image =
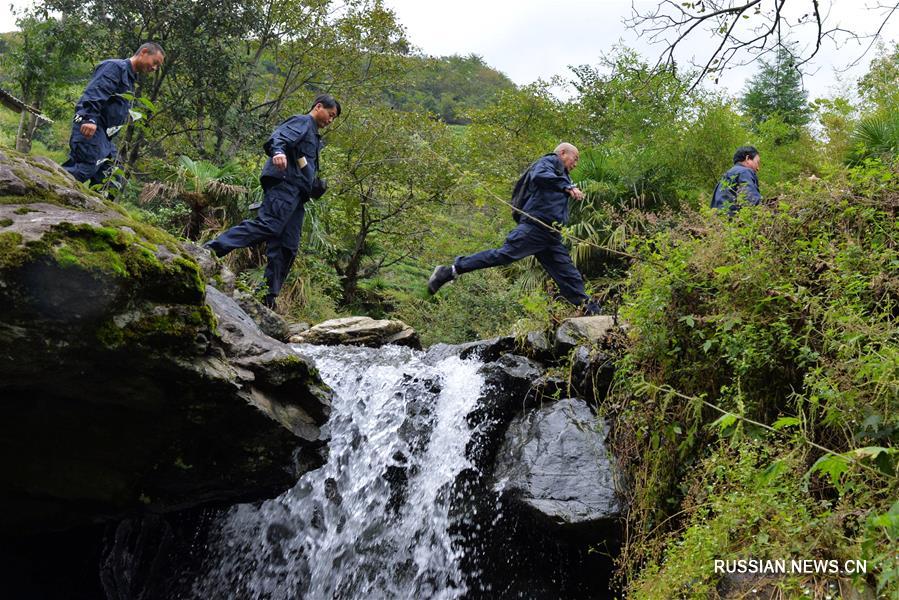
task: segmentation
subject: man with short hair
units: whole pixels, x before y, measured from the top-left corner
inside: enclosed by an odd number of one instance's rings
[[[115,146],[111,140],[128,121],[131,102],[123,97],[123,93],[132,93],[137,74],[154,72],[162,65],[165,55],[160,45],[153,42],[147,42],[140,46],[133,56],[127,59],[111,59],[101,62],[95,69],[91,79],[77,104],[70,140],[70,157],[62,166],[79,182],[88,182],[92,185],[102,183],[112,169],[116,152]]]
[[[341,105],[329,93],[316,96],[308,114],[294,115],[279,125],[263,147],[269,158],[263,168],[260,179],[264,192],[264,199],[256,218],[246,220],[203,245],[221,258],[235,249],[248,247],[266,241],[267,263],[265,273],[268,289],[264,302],[270,308],[274,308],[276,299],[289,272],[298,251],[305,211],[304,204],[311,198],[320,198],[326,190],[325,182],[318,177],[321,140],[319,130],[329,125],[341,112]]]
[[[433,295],[444,285],[464,273],[480,269],[506,265],[533,254],[557,285],[562,296],[573,305],[584,308],[586,314],[596,314],[600,308],[585,295],[583,279],[573,263],[567,248],[563,245],[561,235],[554,225],[566,225],[569,217],[568,199],[583,200],[584,194],[571,180],[569,174],[579,161],[579,152],[573,144],[562,142],[553,152],[538,159],[527,171],[523,214],[518,225],[507,237],[502,248],[483,251],[473,255],[457,257],[451,266],[440,265],[435,268],[428,282],[428,291]]]
[[[733,158],[734,166],[725,173],[716,187],[712,197],[711,207],[721,210],[728,210],[728,214],[732,216],[741,209],[743,200],[750,205],[755,206],[759,204],[762,198],[760,193],[757,173],[760,169],[760,156],[756,148],[752,146],[742,146],[736,150]]]

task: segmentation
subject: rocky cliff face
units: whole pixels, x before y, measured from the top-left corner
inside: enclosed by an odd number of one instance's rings
[[[233,279],[199,248],[182,245],[175,239],[130,217],[125,211],[83,189],[55,164],[0,150],[0,411],[0,532],[27,532],[55,529],[141,512],[165,512],[217,501],[238,501],[269,495],[294,483],[297,471],[318,463],[319,428],[328,417],[330,392],[313,369],[284,344],[265,335],[231,296]]]

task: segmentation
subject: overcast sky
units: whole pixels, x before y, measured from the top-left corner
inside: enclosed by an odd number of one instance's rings
[[[661,49],[627,29],[622,21],[632,13],[632,0],[563,0],[556,2],[528,0],[384,0],[386,5],[394,10],[413,44],[429,55],[478,54],[490,65],[502,71],[518,84],[528,84],[539,78],[548,79],[555,75],[569,76],[569,65],[598,64],[601,55],[610,52],[615,45],[624,45],[634,48],[647,58],[656,59]],[[835,71],[845,67],[861,54],[863,47],[851,42],[838,49],[827,43],[808,67],[805,83],[811,98],[827,96],[840,89],[853,87],[854,80],[865,72],[872,53],[858,66],[841,75]],[[879,11],[866,9],[877,0],[825,0],[820,4],[830,11],[829,23],[857,31],[875,31],[881,22]],[[716,41],[707,33],[701,32],[690,40],[678,58],[684,64],[692,57],[705,58]],[[756,70],[753,66],[735,70],[721,79],[717,87],[736,95],[743,89],[746,80]],[[31,5],[29,0],[0,0],[0,32],[15,29],[14,17],[9,8],[11,3],[18,7]],[[899,40],[899,12],[884,28],[883,40],[888,43]],[[634,0],[633,4],[639,9],[655,7],[657,0]],[[811,0],[792,0],[786,5],[805,9],[811,4]],[[796,38],[797,43],[809,44],[813,38],[809,32]]]
[[[569,74],[568,65],[598,64],[600,57],[618,44],[634,48],[647,58],[657,59],[662,48],[650,44],[625,27],[623,20],[632,14],[632,0],[563,0],[557,3],[533,0],[455,0],[451,2],[413,0],[385,0],[385,4],[394,10],[412,42],[427,54],[436,55],[475,53],[482,56],[487,63],[503,72],[518,84],[530,83],[537,79]],[[829,96],[832,90],[846,87],[866,71],[870,55],[860,66],[838,75],[834,68],[844,68],[862,53],[863,47],[851,42],[838,49],[827,43],[810,66],[804,83],[812,98]],[[831,9],[829,23],[858,31],[876,31],[882,20],[880,12],[865,9],[875,3],[871,0],[838,0]],[[708,33],[702,32],[690,40],[678,58],[684,64],[693,57],[704,58],[716,42]],[[757,67],[752,66],[736,70],[721,79],[717,87],[738,95]],[[883,40],[899,40],[899,12],[884,29]],[[633,5],[640,10],[654,7],[659,3],[654,0],[634,0]],[[787,5],[807,9],[812,0],[792,0]],[[800,44],[813,42],[810,32],[796,39]],[[831,3],[825,0],[820,5],[830,7]]]

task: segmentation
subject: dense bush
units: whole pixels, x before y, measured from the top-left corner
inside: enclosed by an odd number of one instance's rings
[[[631,270],[622,313],[632,326],[630,351],[621,362],[616,391],[604,407],[616,422],[615,444],[632,480],[629,536],[621,570],[636,598],[714,597],[721,578],[713,573],[710,558],[880,558],[867,582],[895,595],[899,587],[895,550],[898,483],[895,469],[899,451],[899,178],[886,164],[871,163],[842,177],[791,186],[776,206],[743,209],[733,220],[708,210],[685,214],[679,226],[639,243],[640,260]],[[817,583],[807,578],[774,582],[788,593]]]

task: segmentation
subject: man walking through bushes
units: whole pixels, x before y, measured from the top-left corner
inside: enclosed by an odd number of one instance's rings
[[[752,146],[743,146],[737,149],[733,158],[734,166],[725,173],[715,189],[710,207],[722,210],[727,210],[729,215],[732,216],[739,211],[744,203],[754,206],[758,205],[762,198],[760,193],[757,173],[760,169],[760,156],[756,148]]]

